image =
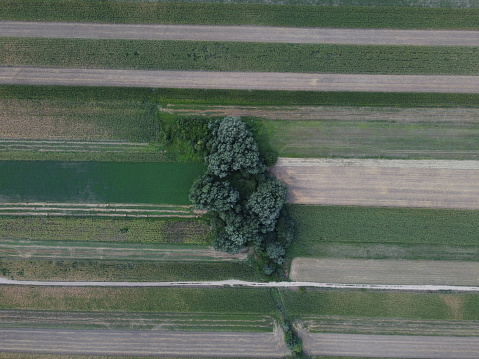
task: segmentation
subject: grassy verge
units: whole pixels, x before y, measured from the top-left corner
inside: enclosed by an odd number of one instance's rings
[[[291,206],[291,212],[297,224],[298,234],[291,250],[292,256],[351,258],[429,259],[477,260],[477,240],[476,230],[479,220],[479,211],[446,210],[426,209],[407,209],[364,207],[318,206]]]
[[[107,40],[73,39],[0,38],[0,47],[7,49],[0,56],[0,64],[7,66],[29,66],[54,67],[153,69],[170,70],[192,70],[282,72],[355,73],[364,74],[415,74],[474,75],[479,72],[479,64],[476,60],[477,56],[477,47],[429,46],[362,46],[340,45],[244,43],[177,41]]]
[[[200,219],[190,220],[175,220],[136,218],[125,219],[115,218],[79,217],[0,217],[0,239],[26,240],[92,241],[134,242],[149,243],[163,243],[208,244],[212,241],[210,230],[206,222]]]
[[[141,203],[174,204],[189,204],[188,193],[194,179],[198,177],[204,170],[204,165],[197,163],[162,163],[108,162],[64,162],[42,161],[5,161],[0,163],[0,169],[5,175],[1,177],[0,184],[2,191],[2,200],[6,202],[62,202],[95,203]]]
[[[431,28],[478,29],[477,17],[479,13],[477,9],[442,8],[331,6],[327,7],[315,6],[286,5],[242,4],[156,2],[147,3],[139,2],[93,1],[86,2],[75,0],[46,0],[39,6],[37,0],[2,0],[2,19],[8,20],[98,22],[133,23],[205,24],[230,25],[259,25],[282,26],[376,28]]]
[[[476,149],[476,140],[479,135],[479,127],[477,123],[467,123],[458,121],[444,122],[432,122],[404,123],[393,121],[371,121],[355,120],[351,121],[317,120],[306,121],[296,120],[289,121],[267,120],[262,120],[267,130],[267,136],[272,147],[281,157],[351,157],[355,158],[370,157],[394,158],[435,159],[478,159],[479,155]]]
[[[11,259],[0,259],[0,275],[19,280],[95,281],[202,281],[236,279],[251,281],[258,281],[262,279],[256,264],[249,261],[241,262],[206,262],[202,261],[196,262],[137,261],[99,260],[73,260],[65,259],[46,260],[32,259],[25,260]]]
[[[307,291],[302,293],[295,291],[282,290],[281,292],[285,306],[290,315],[298,317],[313,316],[334,316],[368,318],[393,318],[435,320],[479,320],[478,294],[452,294],[418,293],[378,292],[344,291]]]
[[[187,312],[251,314],[255,313],[266,315],[276,313],[276,308],[268,289],[223,288],[89,288],[4,286],[0,294],[0,309],[52,310],[99,311],[158,312],[189,313]]]

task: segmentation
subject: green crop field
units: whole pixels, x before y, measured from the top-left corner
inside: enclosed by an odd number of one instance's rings
[[[291,251],[291,256],[353,258],[435,259],[478,260],[478,239],[476,229],[479,223],[479,211],[428,209],[388,208],[333,206],[307,206],[297,205],[291,207],[291,212],[297,224],[298,232]]]
[[[62,39],[0,38],[0,46],[7,50],[0,54],[0,64],[7,66],[21,66],[103,68],[149,69],[172,70],[192,70],[282,72],[353,73],[370,74],[433,74],[456,75],[476,75],[479,71],[479,63],[477,59],[477,47],[429,46],[368,46],[305,44],[292,44],[220,42],[119,40]]]
[[[36,0],[2,0],[2,19],[9,20],[42,21],[67,21],[133,23],[205,24],[226,25],[253,25],[323,27],[378,28],[427,28],[477,29],[479,25],[477,21],[479,9],[407,7],[379,7],[331,6],[327,7],[317,6],[248,4],[192,3],[162,2],[115,2],[67,0],[45,0],[40,7]]]
[[[94,288],[15,286],[5,286],[0,293],[0,309],[56,310],[89,311],[119,311],[142,312],[166,312],[183,313],[192,312],[215,313],[256,313],[266,315],[276,313],[276,307],[268,289],[226,288],[105,288],[98,287]]]
[[[0,163],[0,171],[4,174],[0,180],[0,186],[2,190],[2,202],[49,202],[104,203],[136,203],[189,204],[188,193],[194,179],[204,172],[204,165],[196,163],[130,163],[108,162],[67,162],[35,161],[5,161]]]

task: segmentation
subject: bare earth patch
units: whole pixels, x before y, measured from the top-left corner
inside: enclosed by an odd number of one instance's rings
[[[296,204],[337,205],[372,206],[413,207],[436,208],[479,209],[479,161],[451,161],[437,160],[433,161],[399,160],[369,160],[303,159],[281,158],[270,171],[289,186],[289,202]]]

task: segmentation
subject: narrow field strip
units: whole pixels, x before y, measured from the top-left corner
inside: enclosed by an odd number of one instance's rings
[[[294,159],[280,158],[276,165],[270,171],[289,186],[289,202],[295,204],[374,206],[440,208],[469,209],[479,209],[479,161],[440,161],[390,160]]]
[[[75,259],[82,260],[86,259],[97,260],[136,260],[159,261],[206,261],[210,262],[233,261],[241,261],[247,259],[248,253],[229,254],[222,252],[215,251],[213,247],[209,246],[199,246],[195,248],[182,248],[183,245],[176,246],[170,245],[163,246],[157,243],[155,247],[144,245],[137,245],[129,248],[128,244],[123,244],[121,247],[108,244],[103,242],[89,245],[80,245],[76,243],[60,243],[40,241],[18,241],[0,240],[0,257],[4,258],[23,259],[44,259],[71,260]]]
[[[20,139],[0,138],[0,151],[20,151],[61,152],[144,152],[150,150],[148,143],[137,143],[122,141],[91,141],[69,140],[51,139],[53,140],[38,140],[34,139],[30,140],[24,139]]]
[[[185,25],[164,25],[114,24],[39,22],[28,22],[0,21],[0,32],[3,37],[67,38],[98,39],[170,40],[207,41],[284,43],[346,44],[365,45],[406,45],[429,46],[479,46],[479,31],[414,30],[356,29],[306,28],[276,27]]]
[[[194,331],[273,332],[276,322],[271,316],[254,314],[249,314],[201,313],[162,313],[140,312],[133,313],[125,312],[87,312],[43,311],[17,310],[0,310],[0,328],[39,328],[83,329],[135,330],[176,331]]]
[[[290,276],[295,281],[360,284],[382,284],[415,285],[423,284],[434,285],[455,285],[472,286],[479,285],[479,262],[453,261],[396,260],[372,260],[350,259],[322,258],[323,259],[297,257],[293,259]]]
[[[392,319],[386,318],[372,318],[328,316],[310,316],[301,317],[299,324],[310,333],[339,333],[372,334],[407,335],[431,335],[454,336],[479,336],[479,322],[466,320],[461,321],[443,320],[408,319],[396,318]]]
[[[267,90],[318,91],[382,92],[447,93],[479,93],[479,76],[406,75],[309,74],[299,73],[251,72],[182,71],[128,70],[40,68],[22,67],[0,67],[0,84],[35,85],[105,86],[122,87],[173,88]]]
[[[168,217],[191,218],[198,216],[195,212],[192,206],[159,205],[143,204],[98,204],[76,203],[51,203],[43,202],[21,203],[9,203],[0,203],[0,215],[9,216],[93,216],[116,217],[147,217],[155,218]]]
[[[479,337],[422,336],[380,335],[341,334],[333,333],[323,333],[307,334],[300,331],[300,336],[303,341],[303,346],[304,352],[308,355],[331,356],[381,357],[396,358],[418,358],[437,359],[441,358],[476,359],[479,351]]]

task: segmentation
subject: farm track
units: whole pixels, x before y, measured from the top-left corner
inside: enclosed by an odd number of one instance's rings
[[[2,351],[13,352],[69,354],[114,355],[197,356],[237,356],[260,357],[280,357],[290,354],[278,329],[273,333],[252,333],[200,332],[147,331],[82,330],[36,329],[9,329],[0,329],[0,336],[2,340]]]
[[[271,168],[272,173],[286,183],[289,188],[289,202],[295,204],[338,205],[407,207],[469,209],[479,209],[479,161],[413,160],[369,160],[313,159],[280,158],[275,166]]]
[[[444,122],[479,123],[479,109],[473,108],[407,108],[385,107],[311,106],[216,106],[196,105],[189,107],[171,104],[165,107],[159,108],[160,112],[182,116],[237,116],[256,117],[274,120],[326,120],[349,121],[391,121],[403,123],[426,122]]]
[[[293,260],[290,276],[292,280],[296,281],[338,283],[388,284],[409,285],[427,284],[432,285],[479,285],[479,262],[469,261],[438,261],[416,260],[373,260],[324,258],[324,259],[298,257]]]
[[[100,86],[123,87],[169,88],[226,89],[261,90],[319,91],[381,92],[448,93],[479,93],[479,76],[400,75],[379,75],[333,74],[285,73],[267,72],[228,72],[206,71],[187,71],[84,69],[43,68],[27,67],[0,67],[0,84],[11,85]]]
[[[107,141],[103,140],[93,141],[69,140],[53,139],[20,139],[0,138],[0,151],[28,151],[51,152],[143,152],[148,150],[149,143],[135,143],[123,141]]]
[[[286,43],[333,44],[372,45],[404,45],[427,46],[479,46],[479,31],[441,30],[400,30],[378,29],[343,29],[321,28],[301,28],[258,26],[220,26],[198,25],[158,25],[124,24],[72,23],[0,21],[0,32],[3,37],[71,38],[94,39],[115,39],[170,40],[244,42]]]
[[[98,204],[76,203],[57,203],[35,202],[33,203],[0,203],[0,216],[83,216],[121,217],[144,218],[159,218],[166,217],[193,218],[202,213],[201,211],[196,212],[191,206],[136,204]]]
[[[231,254],[215,251],[213,247],[191,248],[172,247],[171,245],[164,246],[158,245],[157,246],[136,244],[131,247],[123,243],[121,246],[111,245],[107,243],[93,243],[81,246],[66,242],[58,243],[49,243],[33,241],[0,240],[0,258],[27,259],[66,259],[71,260],[75,259],[104,260],[137,260],[160,261],[205,261],[212,262],[229,261],[227,262],[246,260],[248,253]]]
[[[461,359],[476,359],[479,351],[479,337],[421,336],[381,335],[342,334],[332,333],[318,333],[312,334],[301,331],[300,336],[303,340],[303,347],[304,351],[307,355],[330,356],[386,357],[389,358],[415,358],[448,359],[456,358]]]

